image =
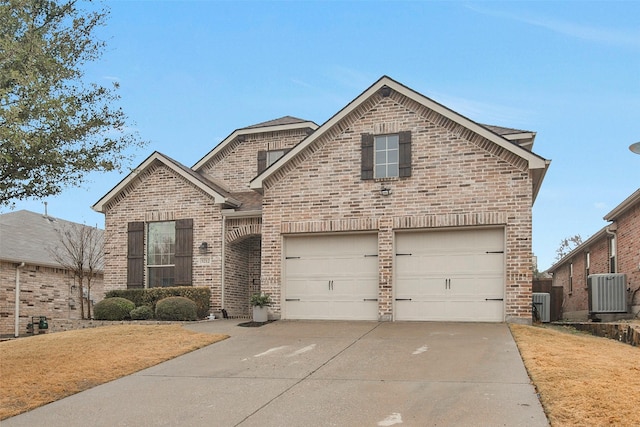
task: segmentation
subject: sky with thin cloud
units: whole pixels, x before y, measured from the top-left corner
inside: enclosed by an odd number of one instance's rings
[[[624,1],[437,1],[325,1],[106,1],[111,11],[107,25],[98,34],[108,44],[102,59],[87,66],[86,79],[106,85],[119,82],[122,106],[149,147],[134,152],[133,169],[156,150],[190,167],[235,129],[288,115],[322,124],[384,74],[475,121],[537,132],[534,152],[553,161],[533,209],[533,248],[541,270],[551,266],[561,239],[580,233],[584,240],[607,224],[602,217],[640,187],[640,156],[630,153],[628,146],[640,140],[640,2]],[[82,223],[104,225],[104,217],[89,208],[126,176],[122,173],[94,174],[83,188],[65,190],[62,195],[45,199],[50,215]],[[44,213],[43,200],[17,202],[15,208]]]

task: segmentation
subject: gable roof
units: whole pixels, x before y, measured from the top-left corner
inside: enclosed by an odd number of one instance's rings
[[[258,133],[283,131],[307,128],[314,132],[319,126],[313,122],[290,116],[285,116],[280,118],[260,123],[243,128],[237,129],[234,131],[195,164],[192,169],[197,171],[207,163],[211,159],[237,138],[242,135],[258,134]]]
[[[261,191],[263,186],[263,182],[330,129],[383,88],[389,88],[426,107],[481,136],[527,161],[529,168],[533,173],[533,200],[535,200],[550,161],[545,159],[522,147],[496,132],[500,129],[508,129],[496,127],[492,130],[465,117],[421,94],[401,84],[387,76],[383,76],[376,82],[341,110],[323,124],[312,134],[302,141],[286,154],[250,182],[250,188]]]
[[[567,262],[575,257],[575,255],[588,249],[591,245],[607,235],[607,230],[609,226],[605,226],[593,235],[572,250],[553,265],[546,270],[551,273],[552,273]]]
[[[106,205],[134,182],[138,175],[142,173],[149,168],[155,163],[158,162],[168,167],[198,188],[203,191],[214,199],[215,203],[226,204],[234,206],[239,206],[240,202],[234,199],[231,194],[218,183],[211,180],[171,158],[156,151],[155,151],[144,161],[111,190],[91,207],[96,211],[104,213]]]
[[[12,262],[23,262],[36,265],[62,268],[49,251],[61,242],[57,230],[63,230],[73,226],[80,225],[84,227],[88,226],[24,210],[0,214],[0,260]],[[99,229],[100,234],[103,235],[103,230]]]

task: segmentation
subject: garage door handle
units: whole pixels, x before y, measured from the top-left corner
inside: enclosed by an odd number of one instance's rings
[[[505,299],[501,298],[487,298],[484,300],[489,301],[502,301]]]
[[[487,254],[502,254],[505,252],[503,251],[486,251]]]
[[[286,301],[300,301],[300,299],[288,298],[286,299],[284,300]]]
[[[367,298],[363,299],[363,301],[378,301],[378,299],[376,298]]]
[[[410,298],[397,298],[394,300],[399,301],[412,301],[412,299]]]

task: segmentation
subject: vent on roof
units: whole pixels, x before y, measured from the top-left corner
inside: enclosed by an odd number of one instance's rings
[[[589,309],[590,313],[626,313],[627,309],[626,304],[626,274],[595,274],[588,276],[588,295]]]
[[[537,311],[540,321],[546,323],[550,322],[550,315],[551,307],[550,309],[551,302],[551,298],[549,293],[533,293],[533,304]]]

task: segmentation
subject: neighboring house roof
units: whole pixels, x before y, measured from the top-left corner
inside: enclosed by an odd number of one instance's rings
[[[0,214],[0,260],[19,263],[23,262],[35,265],[61,268],[60,264],[55,260],[50,251],[61,242],[57,230],[63,230],[80,224],[24,210]],[[99,229],[101,237],[105,231]]]
[[[596,233],[579,245],[572,250],[566,255],[559,260],[546,271],[553,272],[563,265],[570,261],[576,254],[581,252],[590,247],[594,243],[599,240],[603,237],[607,235],[607,230],[609,226],[605,226]]]
[[[615,221],[622,215],[637,204],[640,203],[640,188],[631,195],[605,216],[604,219],[611,222]]]
[[[158,162],[168,167],[214,199],[215,203],[230,205],[236,207],[240,206],[240,201],[236,200],[221,184],[211,180],[171,158],[161,153],[155,151],[137,168],[128,175],[119,183],[96,203],[91,207],[96,211],[104,213],[106,205],[133,183],[137,176]]]
[[[533,200],[535,200],[550,161],[539,156],[511,141],[497,132],[508,128],[494,127],[490,129],[467,118],[386,76],[384,76],[376,82],[341,110],[323,124],[312,134],[298,144],[291,150],[251,181],[250,187],[258,191],[262,190],[263,182],[309,146],[316,140],[331,129],[343,119],[383,88],[387,87],[418,103],[487,139],[527,161],[533,177]],[[198,165],[202,164],[201,160]]]
[[[319,126],[311,121],[307,121],[290,116],[286,116],[281,118],[249,126],[244,128],[238,129],[233,132],[202,158],[191,168],[197,171],[211,159],[239,136],[253,134],[268,132],[274,132],[308,128],[311,131],[315,131]]]
[[[548,271],[554,271],[570,260],[578,253],[589,247],[594,242],[605,236],[607,234],[607,230],[614,230],[613,226],[611,224],[604,227],[584,242],[575,248],[568,254],[558,261],[558,262],[548,269]],[[638,189],[610,212],[602,218],[606,221],[614,222],[622,215],[635,206],[640,202],[640,189]]]
[[[513,142],[526,149],[530,151],[532,150],[534,141],[536,134],[535,132],[492,125],[482,124],[481,125],[495,133],[503,137],[508,140]]]

